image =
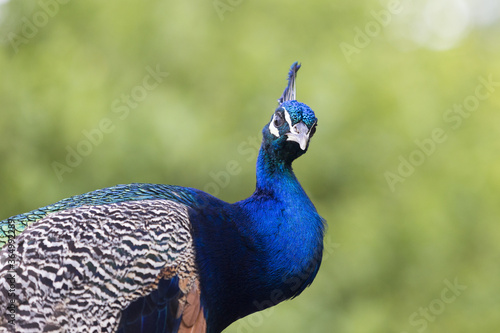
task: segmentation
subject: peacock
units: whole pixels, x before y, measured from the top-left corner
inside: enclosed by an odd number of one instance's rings
[[[313,281],[321,264],[325,223],[294,174],[291,163],[306,152],[317,127],[317,118],[310,107],[296,100],[296,78],[300,65],[296,61],[288,72],[288,83],[269,122],[262,130],[263,137],[256,165],[256,189],[249,198],[233,203],[228,203],[197,189],[170,185],[139,183],[114,186],[67,198],[51,205],[0,221],[0,332],[220,332],[236,320],[297,296]]]

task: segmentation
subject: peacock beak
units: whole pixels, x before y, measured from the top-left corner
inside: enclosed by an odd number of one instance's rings
[[[308,144],[310,131],[303,121],[301,121],[292,127],[290,132],[286,133],[287,137],[287,141],[293,141],[297,142],[302,150],[306,150]]]

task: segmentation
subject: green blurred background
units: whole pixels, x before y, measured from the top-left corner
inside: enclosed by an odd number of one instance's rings
[[[497,1],[442,0],[438,1],[246,1],[238,0],[172,1],[40,1],[2,1],[0,8],[0,219],[43,206],[69,196],[121,183],[144,182],[175,184],[204,189],[231,203],[249,196],[254,190],[255,141],[260,141],[260,130],[269,120],[286,83],[287,68],[297,59],[303,66],[298,75],[298,99],[314,108],[320,124],[307,154],[294,163],[296,174],[328,225],[325,260],[315,281],[299,298],[232,324],[225,332],[498,332],[500,325],[500,227],[498,223],[500,180],[500,8]],[[157,69],[159,83],[146,76]],[[70,150],[85,156],[67,158]],[[230,168],[229,180],[222,176]]]

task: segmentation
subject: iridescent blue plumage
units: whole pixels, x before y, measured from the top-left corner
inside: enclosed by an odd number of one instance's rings
[[[291,101],[287,101],[281,104],[280,107],[286,109],[290,115],[293,120],[293,124],[303,121],[309,129],[318,121],[314,113],[310,108],[310,107],[303,103],[293,100]]]
[[[70,327],[92,328],[123,333],[138,332],[219,332],[236,320],[299,295],[313,280],[320,266],[323,248],[324,222],[293,173],[292,162],[307,151],[317,123],[314,112],[306,105],[295,100],[295,78],[300,65],[294,63],[289,71],[288,84],[270,121],[262,130],[263,139],[257,162],[255,192],[247,199],[231,204],[196,189],[156,184],[127,184],[99,190],[65,199],[57,203],[0,222],[0,259],[7,258],[11,249],[17,249],[16,272],[21,289],[16,304],[24,315],[18,316],[14,327],[4,318],[9,309],[0,307],[0,327],[14,328],[20,331],[35,327],[34,331],[49,330],[62,331]],[[8,300],[8,264],[0,268],[0,298],[5,305]]]

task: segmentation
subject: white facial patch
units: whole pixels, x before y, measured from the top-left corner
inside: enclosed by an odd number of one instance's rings
[[[290,129],[292,130],[293,127],[292,124],[291,118],[287,110],[285,108],[284,111],[285,119],[288,124]]]
[[[276,118],[276,114],[274,114],[270,124],[269,125],[269,129],[270,133],[274,135],[275,137],[279,137],[279,131],[274,124]],[[291,131],[292,132],[296,131],[296,130],[292,125],[291,117],[290,116],[288,112],[284,107],[284,113],[285,119],[288,124]]]
[[[269,125],[269,129],[270,133],[274,135],[275,137],[279,137],[279,130],[275,127],[274,123],[275,121],[276,114],[274,114],[272,119]]]

